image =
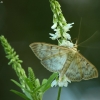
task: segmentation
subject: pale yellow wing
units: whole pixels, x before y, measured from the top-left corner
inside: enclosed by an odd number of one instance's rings
[[[78,53],[77,57],[78,55],[78,59],[80,56],[80,63],[82,71],[83,75],[82,73],[83,78],[81,79],[86,80],[94,78],[97,78],[98,76],[98,72],[95,66],[91,63],[84,57],[80,54]]]
[[[63,67],[67,59],[67,54],[69,51],[69,49],[61,47],[54,45],[43,43],[32,43],[30,46],[30,47],[36,56],[40,59],[43,66],[47,69],[52,72],[60,71]]]
[[[78,81],[82,80],[82,74],[81,69],[79,65],[77,65],[75,58],[71,63],[66,72],[66,76],[67,76],[69,80],[74,81]]]
[[[66,76],[72,81],[81,81],[83,79],[84,80],[88,80],[93,78],[97,78],[98,76],[98,72],[95,66],[92,64],[84,57],[79,53],[77,52],[74,57],[74,58],[66,72]]]
[[[41,64],[47,69],[52,72],[57,72],[61,70],[62,70],[62,69],[64,65],[67,60],[67,55],[64,53],[59,54],[61,53],[54,55],[53,55],[46,58],[42,60],[41,59]]]

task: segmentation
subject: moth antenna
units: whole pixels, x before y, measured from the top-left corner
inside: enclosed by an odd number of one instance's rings
[[[78,46],[85,47],[87,46],[81,46],[83,44],[88,41],[88,40],[93,38],[96,34],[98,31],[99,33],[98,29],[95,33],[84,41],[77,45],[80,45]],[[98,35],[98,37],[99,37],[99,36]]]
[[[82,21],[82,16],[80,19],[79,30],[78,37],[75,44],[76,44],[76,46],[79,41],[79,39],[81,31],[81,27]]]

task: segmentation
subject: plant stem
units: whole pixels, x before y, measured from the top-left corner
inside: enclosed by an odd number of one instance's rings
[[[60,100],[61,90],[63,88],[59,87],[58,94],[57,100]]]

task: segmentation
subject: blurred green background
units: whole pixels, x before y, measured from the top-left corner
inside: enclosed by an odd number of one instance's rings
[[[57,41],[52,41],[49,37],[49,33],[52,32],[51,27],[53,23],[52,22],[52,14],[49,3],[49,0],[2,0],[3,2],[4,3],[0,3],[0,35],[4,35],[15,50],[19,56],[20,59],[24,61],[22,65],[26,72],[27,74],[27,69],[28,67],[32,67],[35,73],[36,77],[38,77],[41,81],[43,78],[47,78],[52,74],[44,68],[40,63],[40,62],[35,56],[29,47],[29,44],[33,42],[44,42],[48,43],[57,44]],[[80,53],[84,55],[87,59],[95,65],[98,70],[99,74],[100,72],[100,21],[100,0],[58,0],[61,5],[61,8],[64,15],[68,23],[70,23],[74,22],[75,23],[69,33],[71,34],[72,38],[72,40],[78,37],[79,29],[80,18],[82,17],[81,32],[80,36],[79,37],[79,43],[86,40],[88,38],[94,33],[96,32],[98,34],[95,34],[93,38],[84,43],[83,45],[87,47],[84,48],[79,46]],[[67,88],[63,88],[61,98],[61,100],[100,100],[100,78],[96,78],[98,79],[94,79],[86,81],[77,82],[73,82],[69,84]],[[12,66],[8,66],[8,61],[5,57],[5,53],[0,43],[0,100],[24,100],[13,93],[9,91],[11,90],[9,89],[15,89],[21,91],[17,86],[10,81],[10,79],[14,79],[18,81],[18,79],[14,71],[11,67]],[[43,100],[56,100],[57,94],[57,88],[53,87],[55,88],[52,88],[46,92],[43,98]]]

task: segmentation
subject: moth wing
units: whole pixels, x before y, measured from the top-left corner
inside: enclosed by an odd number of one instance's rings
[[[77,58],[76,58],[74,59],[73,59],[68,68],[66,72],[66,75],[70,81],[81,81],[82,79],[82,78],[81,65],[80,67],[77,63]]]
[[[58,45],[53,45],[45,43],[39,43],[41,42],[37,43],[39,42],[30,44],[30,47],[36,56],[41,60],[43,60],[43,59],[51,56],[54,55],[61,53],[64,53],[66,51],[67,52],[68,51],[67,48],[56,46]]]
[[[63,67],[67,59],[67,55],[64,53],[60,53],[62,54],[58,54],[50,56],[42,60],[41,59],[41,64],[47,69],[52,72],[56,72],[60,71]]]
[[[91,63],[84,57],[80,54],[78,54],[78,59],[80,56],[80,62],[82,73],[82,79],[84,80],[88,80],[93,78],[97,78],[98,76],[98,72],[95,66]]]
[[[66,76],[72,81],[81,81],[83,79],[84,80],[88,80],[93,78],[97,78],[98,76],[98,72],[94,65],[92,64],[84,57],[79,53],[77,52],[75,55],[75,56],[68,69],[66,73]]]
[[[30,47],[36,56],[40,59],[43,66],[47,69],[52,72],[58,71],[62,69],[67,59],[67,54],[69,50],[69,49],[61,47],[54,45],[43,43],[32,43],[30,46]]]

